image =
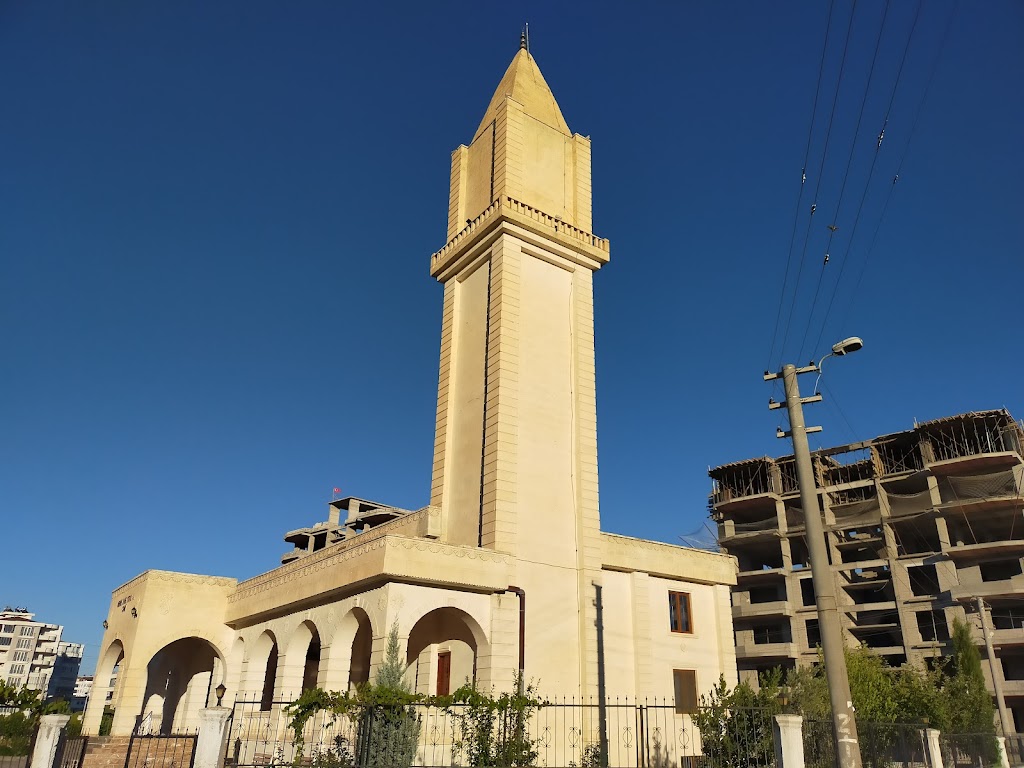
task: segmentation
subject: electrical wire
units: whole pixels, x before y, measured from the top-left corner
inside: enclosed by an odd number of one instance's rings
[[[943,53],[958,7],[956,0],[954,1],[935,55],[932,62],[931,70],[913,119],[893,178],[888,190],[868,248],[854,284],[847,307],[839,323],[840,328],[844,325],[854,305],[856,296],[876,247],[879,233],[885,220],[888,209],[913,139],[915,135]],[[821,325],[823,331],[827,320],[828,311]],[[847,254],[852,244],[852,237],[847,249]],[[846,255],[842,262],[846,264]]]
[[[890,4],[887,0],[879,29],[859,110],[853,137],[832,221],[828,227],[829,233],[816,289],[801,342],[798,358],[801,357],[814,316],[820,289],[829,260],[832,245],[838,226],[843,201],[855,155],[865,110],[876,68],[880,48],[889,14]],[[872,174],[881,144],[880,139],[876,146],[871,168]],[[922,0],[919,1],[914,21],[915,28],[920,10]],[[901,75],[906,56],[906,49],[899,70]],[[814,352],[822,336],[819,334],[818,340],[809,352]],[[870,173],[865,188],[870,184]],[[900,76],[897,75],[897,84]]]
[[[774,351],[778,340],[778,332],[787,289],[800,212],[806,183],[806,174],[821,87],[823,79],[825,61],[831,29],[835,0],[830,0],[825,34],[819,64],[819,69],[813,102],[801,174],[801,181],[797,198],[782,290],[779,297],[779,303],[772,337],[767,370],[773,370]],[[790,315],[794,305],[790,305]],[[796,287],[794,287],[794,301],[795,299]],[[798,273],[797,284],[799,280]]]
[[[797,298],[799,294],[800,279],[805,261],[813,220],[817,207],[817,201],[820,190],[823,173],[826,162],[839,95],[841,90],[856,8],[856,0],[853,0],[838,74],[836,87],[826,131],[822,153],[815,184],[815,189],[805,234],[798,267],[797,278],[794,286],[793,303],[787,321],[782,339],[782,345],[783,357]]]
[[[844,273],[866,199],[869,192],[880,152],[906,62],[907,58],[918,22],[923,4],[923,0],[919,0],[891,93],[886,113],[879,133],[878,139],[852,228],[849,240],[840,263],[840,267],[829,302],[819,327],[819,332],[814,348],[820,343]]]

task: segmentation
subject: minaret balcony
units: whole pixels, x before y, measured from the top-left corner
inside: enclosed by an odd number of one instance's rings
[[[531,232],[547,237],[572,250],[589,257],[596,262],[595,269],[609,261],[610,241],[578,228],[558,218],[508,196],[501,196],[476,217],[472,219],[440,250],[431,256],[431,274],[436,277],[451,264],[455,258],[492,231],[500,222],[505,221],[518,225]]]

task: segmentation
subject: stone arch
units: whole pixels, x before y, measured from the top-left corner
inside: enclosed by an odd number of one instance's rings
[[[83,721],[83,732],[89,734],[98,734],[103,712],[107,702],[108,694],[114,692],[111,680],[119,666],[123,662],[125,655],[124,644],[118,639],[114,639],[100,657],[95,670],[93,687],[89,696],[87,709]]]
[[[335,628],[322,649],[323,657],[317,682],[318,686],[327,690],[340,691],[350,691],[369,680],[373,637],[373,626],[371,617],[362,607],[355,606],[347,610],[338,622],[330,622]]]
[[[140,717],[140,729],[144,732],[166,734],[181,732],[198,727],[198,712],[215,701],[214,689],[223,679],[225,667],[222,651],[205,639],[193,635],[172,641],[153,654],[146,667],[146,685]]]
[[[466,681],[473,682],[476,678],[477,659],[482,654],[489,654],[489,643],[485,632],[475,618],[459,608],[448,606],[434,609],[423,615],[413,626],[409,634],[406,659],[407,663],[415,667],[415,688],[417,692],[432,694],[449,692]]]
[[[315,623],[311,620],[305,620],[297,626],[290,636],[285,647],[285,651],[280,660],[280,668],[277,697],[289,699],[298,697],[302,692],[316,687],[321,676],[321,668],[323,655],[321,635]]]
[[[227,689],[224,701],[229,702],[234,698],[238,698],[243,689],[244,681],[244,666],[246,645],[243,637],[239,635],[234,641],[227,659],[224,683]]]
[[[247,699],[254,699],[259,702],[261,710],[269,710],[273,701],[278,671],[279,649],[276,635],[267,628],[251,644],[245,666],[243,687]]]

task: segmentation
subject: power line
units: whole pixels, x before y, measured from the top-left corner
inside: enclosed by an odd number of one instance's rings
[[[829,315],[834,303],[855,237],[865,202],[870,188],[886,129],[887,128],[910,48],[917,26],[924,0],[919,0],[891,93],[886,113],[880,131],[876,147],[858,207],[849,239],[841,261],[840,267],[829,302],[819,327],[819,332],[815,346],[819,344],[825,329]],[[890,184],[890,193],[893,188]]]
[[[794,217],[782,289],[779,298],[779,303],[772,338],[768,362],[768,370],[772,370],[775,347],[778,339],[778,332],[787,289],[798,223],[806,182],[806,174],[822,81],[823,81],[824,66],[831,28],[834,6],[834,0],[830,0],[825,34],[819,64],[819,68],[805,150],[801,174],[801,182],[794,212]],[[796,295],[796,287],[794,287],[794,304]],[[791,303],[790,314],[793,308]]]
[[[850,296],[850,300],[840,322],[842,326],[854,304],[854,299],[861,284],[869,262],[874,252],[882,225],[885,220],[893,192],[898,181],[912,141],[917,129],[943,53],[958,7],[956,0],[954,0],[945,28],[933,61],[928,79],[917,108],[893,178],[887,193],[867,251]]]
[[[798,358],[802,356],[803,349],[812,323],[820,288],[829,259],[833,239],[838,228],[839,216],[856,150],[865,110],[875,72],[879,52],[889,14],[890,4],[887,0],[875,44],[868,75],[859,110],[853,137],[832,221],[828,228],[829,233],[817,286],[801,342]],[[881,144],[880,140],[875,153],[875,159]],[[921,9],[919,0],[918,11]]]
[[[789,335],[789,331],[797,297],[799,293],[800,280],[806,256],[813,219],[817,206],[816,202],[820,191],[821,181],[829,147],[836,108],[842,83],[856,8],[856,0],[853,0],[837,79],[837,83],[829,118],[820,162],[815,184],[815,189],[809,217],[798,267],[797,278],[794,286],[793,305],[789,314],[782,340],[783,354]]]

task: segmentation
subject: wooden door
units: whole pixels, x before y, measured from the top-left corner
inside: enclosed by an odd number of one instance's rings
[[[436,695],[443,696],[450,694],[450,677],[451,655],[449,651],[438,652],[437,678],[436,685]]]

